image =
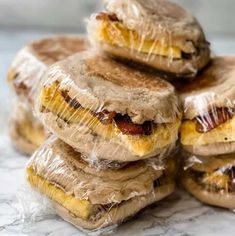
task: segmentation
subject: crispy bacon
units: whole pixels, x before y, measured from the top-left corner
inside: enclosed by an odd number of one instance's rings
[[[235,192],[235,166],[233,166],[231,167],[225,171],[227,175],[228,173],[229,176],[231,181],[230,184],[230,191]]]
[[[145,121],[142,125],[138,124],[134,124],[131,120],[129,116],[117,114],[114,119],[117,126],[121,131],[123,134],[136,135],[148,135],[152,134],[153,130],[153,123],[150,121]]]
[[[229,120],[233,118],[234,113],[231,109],[227,108],[216,108],[216,109],[212,111],[209,113],[203,115],[196,118],[197,123],[196,126],[196,130],[201,133],[206,133],[212,130],[222,124]]]
[[[96,20],[106,20],[115,21],[119,21],[116,15],[117,14],[111,13],[101,12],[96,15]]]
[[[62,95],[64,99],[69,105],[70,106],[76,109],[80,108],[81,105],[80,104],[74,97],[73,99],[68,95],[68,91],[67,90],[63,90],[62,92],[61,90],[61,95]]]

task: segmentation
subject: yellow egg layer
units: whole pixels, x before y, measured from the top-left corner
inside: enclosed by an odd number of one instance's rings
[[[75,198],[73,195],[67,195],[64,191],[57,187],[38,175],[36,175],[31,167],[30,166],[27,170],[27,179],[31,185],[52,200],[61,205],[76,216],[86,220],[90,215],[92,213],[92,209],[93,205],[87,200],[83,200]]]
[[[18,122],[17,125],[17,130],[20,135],[29,142],[37,146],[39,146],[42,144],[46,137],[45,131],[44,131],[43,127],[35,126],[30,122],[25,121],[23,122]]]
[[[184,145],[206,145],[216,143],[222,143],[231,142],[235,141],[235,131],[234,133],[235,127],[235,116],[233,116],[233,118],[222,124],[210,131],[206,133],[201,133],[196,130],[196,126],[197,122],[194,120],[186,120],[182,122],[181,129],[180,134],[181,132],[181,143]]]
[[[142,53],[160,55],[158,56],[163,56],[175,59],[181,59],[182,55],[181,51],[178,47],[166,45],[158,41],[150,40],[146,39],[143,35],[142,38],[136,31],[130,30],[124,26],[121,22],[114,21],[102,20],[99,28],[97,34],[98,40],[115,46],[122,47],[137,51]]]

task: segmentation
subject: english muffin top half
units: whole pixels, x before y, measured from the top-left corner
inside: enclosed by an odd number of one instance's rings
[[[180,113],[179,106],[179,102],[173,86],[169,83],[160,78],[155,74],[140,70],[137,68],[125,65],[104,55],[97,53],[94,51],[90,51],[77,54],[53,65],[48,71],[44,78],[42,89],[49,87],[53,87],[57,92],[62,91],[61,95],[66,100],[72,99],[75,104],[74,98],[83,108],[96,112],[100,112],[106,110],[109,112],[115,112],[124,115],[128,115],[133,123],[140,124],[150,120],[156,123],[168,123],[175,122]],[[71,106],[76,105],[71,102],[70,103]]]
[[[46,38],[40,40],[34,41],[26,46],[20,50],[13,61],[8,73],[8,80],[13,89],[17,94],[19,96],[25,99],[31,103],[34,99],[35,90],[36,90],[45,72],[49,66],[58,61],[64,59],[69,56],[77,52],[84,51],[89,47],[89,43],[85,38],[73,35],[67,35],[65,36],[57,36]]]

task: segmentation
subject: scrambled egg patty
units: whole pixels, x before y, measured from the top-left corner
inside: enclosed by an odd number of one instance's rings
[[[40,146],[45,139],[46,137],[45,131],[44,131],[43,127],[36,127],[30,122],[25,121],[23,122],[17,122],[16,126],[17,128],[17,132],[25,139],[29,142],[37,146]]]
[[[200,133],[196,130],[196,126],[197,122],[194,120],[184,120],[181,126],[181,132],[180,130],[181,136],[181,143],[186,146],[187,145],[204,145],[216,143],[222,143],[231,142],[235,141],[235,131],[234,133],[235,127],[235,116],[233,116],[233,118],[222,124],[210,131],[206,133]]]
[[[72,107],[66,102],[59,89],[58,84],[54,83],[48,87],[44,87],[41,93],[40,99],[41,105],[51,112],[55,114],[70,123],[76,123],[87,126],[91,129],[97,134],[106,139],[111,139],[115,138],[120,144],[124,144],[128,149],[134,153],[139,156],[143,156],[147,155],[151,153],[155,150],[159,148],[163,148],[172,143],[177,139],[178,133],[178,129],[180,125],[180,118],[175,123],[165,124],[158,124],[154,129],[153,134],[146,136],[126,135],[122,134],[120,130],[113,124],[103,124],[92,114],[90,110],[81,107],[77,108]]]
[[[27,178],[30,184],[41,192],[46,195],[52,200],[60,204],[76,216],[86,220],[87,219],[88,219],[92,212],[92,209],[93,205],[87,200],[83,200],[75,198],[73,195],[68,195],[62,190],[49,182],[45,179],[35,174],[31,166],[27,170]]]
[[[107,43],[115,46],[124,47],[130,49],[136,50],[136,51],[148,54],[153,54],[161,56],[169,57],[175,59],[181,59],[182,55],[181,51],[178,47],[165,45],[159,41],[149,40],[144,38],[144,36],[139,36],[137,32],[133,30],[130,30],[127,28],[120,22],[106,20],[102,20],[99,29],[98,27],[97,37],[99,41]]]

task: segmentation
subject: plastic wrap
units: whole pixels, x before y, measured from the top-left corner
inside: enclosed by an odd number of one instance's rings
[[[185,158],[184,167],[181,177],[182,183],[185,188],[193,195],[200,200],[208,204],[231,209],[234,210],[235,208],[235,194],[234,196],[235,189],[235,154],[226,154],[222,155],[205,157],[193,155],[194,154],[187,153]]]
[[[173,158],[167,159],[157,170],[150,165],[145,160],[129,163],[121,168],[100,170],[84,161],[81,154],[63,142],[52,136],[34,153],[27,166],[27,177],[28,181],[32,187],[38,190],[50,199],[55,210],[61,217],[78,227],[89,230],[98,230],[105,227],[118,224],[135,214],[143,208],[153,203],[158,201],[172,193],[174,189],[174,179],[175,167]]]
[[[106,2],[106,8],[104,12],[92,15],[88,23],[88,34],[93,45],[105,52],[116,57],[133,61],[150,66],[163,72],[163,75],[173,78],[194,77],[208,62],[210,58],[210,53],[209,44],[206,40],[202,29],[197,20],[187,11],[174,3],[164,0],[110,0]]]
[[[193,154],[204,156],[226,154],[235,152],[235,147],[234,143],[235,139],[235,132],[234,134],[235,122],[234,112],[235,104],[235,93],[234,89],[235,77],[235,57],[218,57],[213,59],[209,67],[204,70],[196,80],[181,87],[180,90],[180,95],[184,108],[184,119],[181,128],[181,143],[184,149]]]
[[[104,55],[98,54],[94,51],[86,51],[88,52],[79,53],[53,65],[46,74],[38,91],[38,98],[36,104],[36,111],[38,116],[43,123],[51,132],[55,134],[66,143],[85,155],[91,160],[105,160],[123,162],[134,161],[151,157],[157,157],[162,158],[166,157],[175,146],[175,143],[178,137],[178,131],[181,121],[181,112],[177,97],[173,86],[167,82],[161,79],[154,74],[134,67],[127,66]]]
[[[71,55],[77,52],[85,50],[90,46],[86,40],[86,39],[76,36],[71,36],[56,36],[32,42],[19,51],[14,60],[9,70],[8,77],[9,84],[16,95],[13,100],[12,103],[15,108],[15,111],[11,113],[10,124],[11,128],[10,133],[16,147],[23,152],[30,154],[41,144],[44,139],[42,133],[44,132],[41,124],[34,116],[32,112],[35,97],[35,93],[44,74],[50,65]]]
[[[180,132],[181,136],[181,143],[183,148],[186,152],[185,169],[182,180],[186,189],[202,201],[209,204],[234,209],[235,205],[234,202],[234,187],[235,139],[234,131],[235,119],[234,113],[235,103],[235,92],[234,88],[235,80],[235,57],[217,57],[212,59],[211,63],[200,75],[195,81],[181,87],[180,94],[184,107],[184,116]]]

